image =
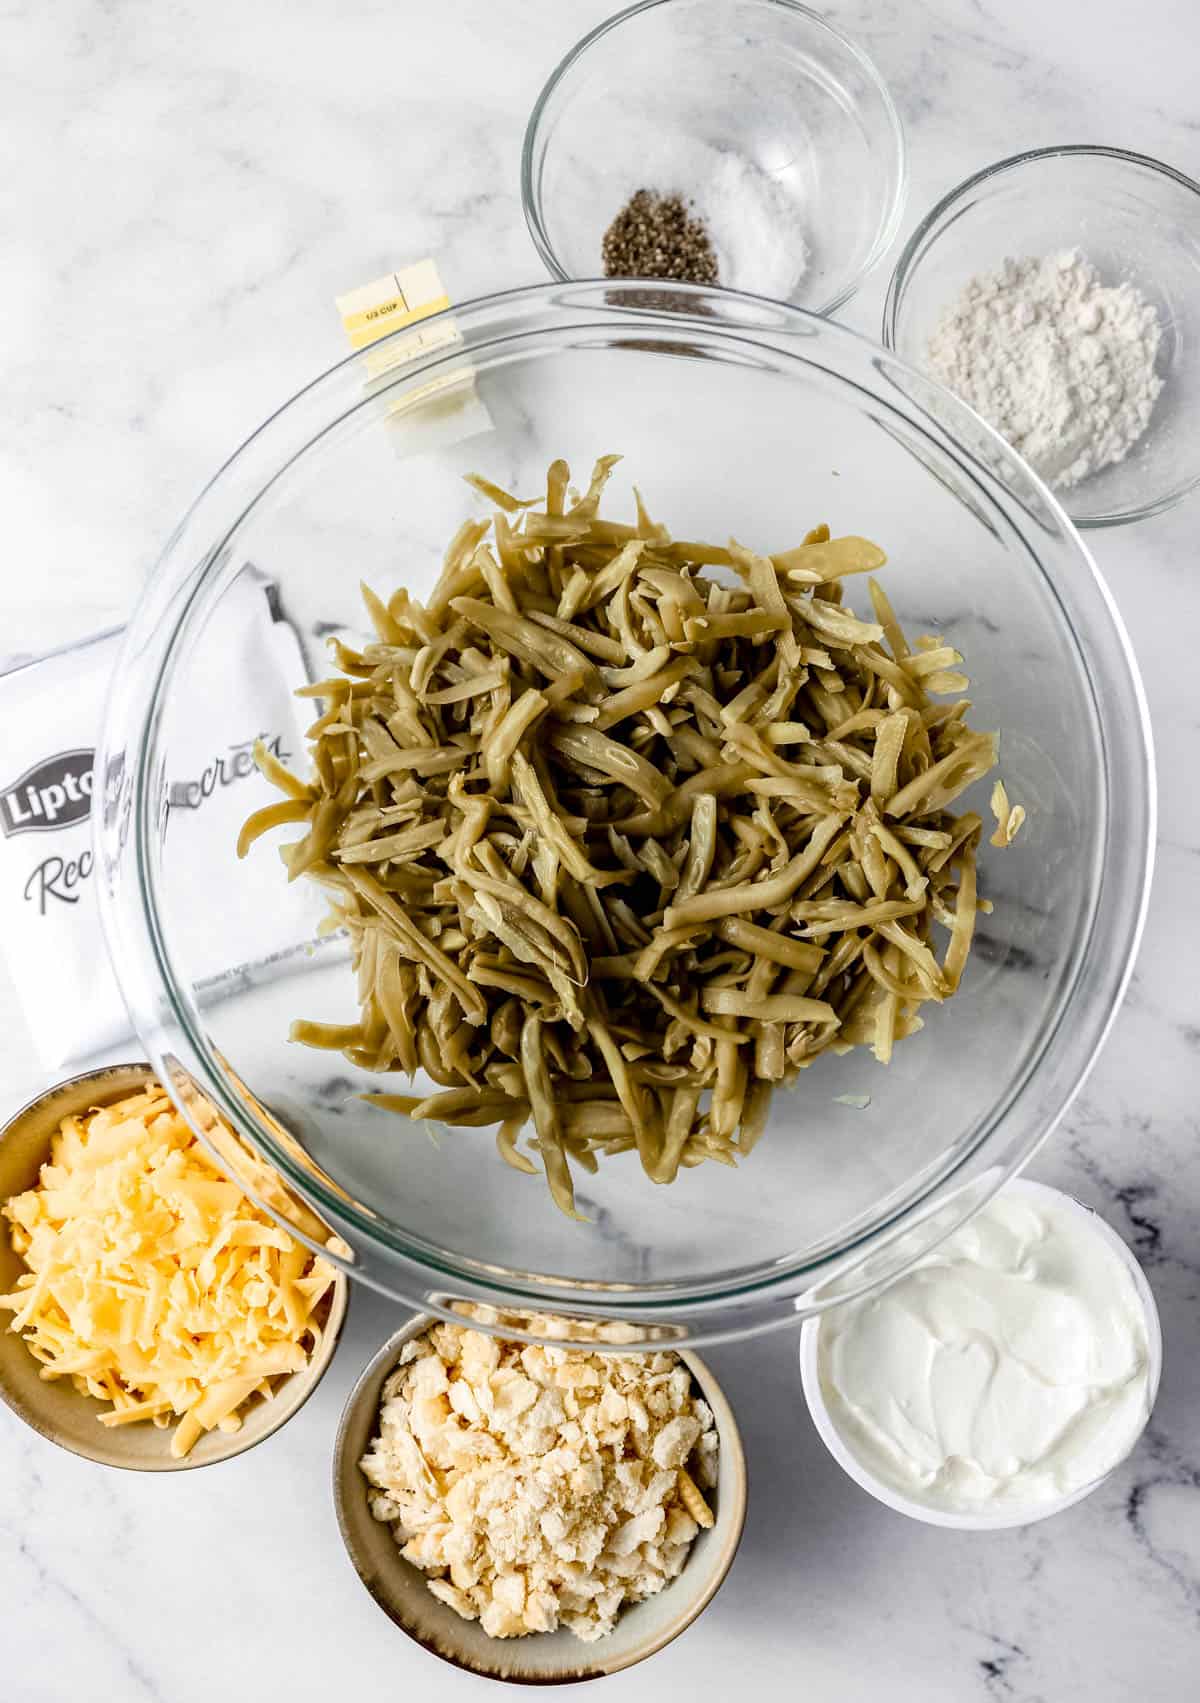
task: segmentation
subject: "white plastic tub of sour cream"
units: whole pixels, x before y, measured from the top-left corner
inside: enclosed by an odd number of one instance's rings
[[[815,1426],[830,1452],[850,1477],[885,1505],[925,1523],[960,1529],[995,1529],[1024,1525],[1061,1511],[1090,1494],[1129,1454],[1144,1430],[1156,1397],[1162,1365],[1161,1328],[1152,1292],[1131,1250],[1103,1220],[1071,1197],[1043,1184],[1019,1178],[1006,1186],[978,1215],[886,1288],[805,1322],[799,1355],[804,1391]]]

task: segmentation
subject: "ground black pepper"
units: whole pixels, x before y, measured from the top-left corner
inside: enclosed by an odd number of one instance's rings
[[[707,229],[678,194],[665,195],[644,188],[637,191],[615,217],[604,236],[601,253],[606,277],[661,278],[705,284],[718,283],[718,263]]]

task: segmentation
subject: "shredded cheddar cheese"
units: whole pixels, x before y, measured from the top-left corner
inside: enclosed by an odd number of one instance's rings
[[[206,1430],[237,1430],[245,1404],[257,1395],[270,1397],[277,1379],[304,1368],[321,1337],[315,1311],[334,1281],[335,1270],[262,1213],[208,1156],[160,1086],[156,1085],[117,1104],[63,1120],[36,1187],[4,1203],[14,1248],[28,1267],[12,1293],[0,1299],[48,1379],[70,1376],[79,1390],[112,1405],[97,1417],[108,1427],[148,1419],[161,1428],[177,1422],[170,1453],[182,1459]]]

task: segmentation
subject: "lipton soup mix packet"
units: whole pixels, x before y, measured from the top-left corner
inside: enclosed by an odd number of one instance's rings
[[[93,766],[108,685],[119,654],[121,634],[110,632],[0,676],[0,950],[41,1061],[52,1070],[109,1047],[131,1032],[108,958],[98,911],[92,844]],[[295,630],[275,617],[269,582],[248,569],[220,602],[205,637],[205,653],[220,658],[228,690],[212,698],[214,713],[168,730],[165,812],[165,925],[168,949],[181,977],[212,996],[298,960],[315,934],[323,907],[298,897],[280,905],[278,875],[266,862],[237,864],[233,847],[245,814],[274,795],[252,761],[253,742],[260,738],[285,762],[300,760],[306,705],[291,695],[308,678]]]

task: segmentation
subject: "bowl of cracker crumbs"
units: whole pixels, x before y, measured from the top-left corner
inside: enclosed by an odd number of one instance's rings
[[[346,1403],[335,1446],[334,1491],[339,1525],[351,1560],[373,1598],[397,1625],[435,1655],[472,1673],[510,1683],[568,1683],[619,1672],[663,1648],[696,1619],[722,1584],[739,1545],[746,1508],[746,1465],[733,1412],[708,1367],[694,1355],[665,1352],[622,1356],[510,1341],[420,1315],[386,1342],[363,1373]]]
[[[530,233],[546,265],[558,279],[612,277],[663,278],[741,290],[828,315],[845,303],[893,242],[902,212],[907,175],[901,122],[881,75],[864,51],[821,16],[793,0],[642,0],[595,28],[557,65],[536,103],[527,128],[522,163],[522,199]]]

